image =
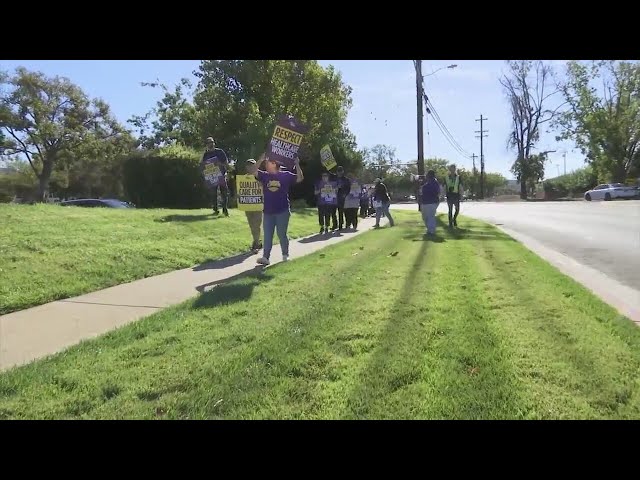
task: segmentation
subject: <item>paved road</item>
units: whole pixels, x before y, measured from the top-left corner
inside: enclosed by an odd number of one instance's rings
[[[502,203],[482,202],[464,202],[461,207],[461,215],[465,215],[495,224],[501,224],[506,228],[533,238],[546,247],[567,256],[581,264],[595,269],[628,287],[640,292],[640,201],[629,201],[597,202],[506,202]],[[417,210],[417,204],[409,205],[394,205],[394,208]],[[439,212],[446,212],[446,203],[440,205]]]

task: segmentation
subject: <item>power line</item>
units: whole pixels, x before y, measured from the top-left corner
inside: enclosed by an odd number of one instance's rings
[[[431,113],[434,121],[445,137],[445,138],[457,152],[467,159],[471,158],[471,155],[462,147],[460,145],[441,119],[433,103],[427,96],[424,92],[424,84],[423,86],[423,91],[424,99],[427,109],[427,113]]]
[[[466,159],[470,159],[471,155],[459,144],[453,135],[445,125],[435,107],[425,93],[424,82],[424,78],[422,75],[420,61],[413,60],[414,67],[416,71],[418,88],[418,154],[419,174],[421,169],[420,167],[423,163],[423,148],[422,144],[423,140],[422,130],[423,126],[421,121],[423,116],[421,106],[422,101],[424,101],[427,113],[430,113],[434,122],[449,144],[453,147],[456,152]],[[430,146],[430,137],[427,138]],[[428,130],[428,121],[427,128]]]
[[[445,138],[450,144],[459,154],[468,159],[472,156],[463,149],[450,132],[440,117],[434,106],[425,93],[424,82],[420,66],[417,60],[413,60],[414,67],[417,75],[420,81],[419,86],[419,91],[418,96],[421,92],[426,107],[427,113],[432,113],[432,117],[434,122]],[[419,134],[419,150],[421,150],[421,142],[422,132],[420,130]],[[421,118],[419,118],[419,131],[422,127]],[[422,116],[421,112],[418,117]]]
[[[427,103],[427,107],[432,115],[434,122],[438,127],[443,134],[445,138],[450,144],[459,154],[467,159],[471,159],[471,156],[455,139],[451,133],[447,128],[437,112],[434,107],[432,102],[428,98],[424,97]]]

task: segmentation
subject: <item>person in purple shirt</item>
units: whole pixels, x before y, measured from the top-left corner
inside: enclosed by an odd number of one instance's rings
[[[333,215],[334,218],[338,202],[337,193],[337,184],[330,181],[330,176],[328,172],[323,172],[322,176],[320,181],[316,183],[314,192],[317,200],[318,216],[320,227],[320,234],[329,233],[330,227],[330,222]]]
[[[440,196],[440,185],[435,177],[435,173],[432,169],[427,172],[426,180],[421,189],[421,211],[425,225],[427,229],[427,235],[434,235],[436,230],[436,212],[439,204]]]
[[[206,138],[206,150],[203,155],[200,165],[200,170],[204,177],[205,183],[212,196],[212,205],[214,215],[218,215],[218,190],[220,190],[222,203],[223,214],[228,217],[228,201],[229,191],[226,176],[229,164],[228,158],[224,150],[216,147],[216,143],[212,137]],[[209,172],[209,167],[213,167],[213,171]]]
[[[262,183],[264,200],[263,215],[264,249],[262,258],[258,259],[257,263],[265,266],[270,264],[270,256],[273,244],[274,231],[277,231],[282,251],[283,261],[287,261],[289,257],[289,242],[287,233],[290,216],[290,209],[289,190],[292,185],[302,182],[304,178],[297,156],[295,160],[295,173],[281,170],[277,162],[271,160],[265,155],[261,160],[255,175],[256,179]],[[264,165],[265,170],[260,169]]]

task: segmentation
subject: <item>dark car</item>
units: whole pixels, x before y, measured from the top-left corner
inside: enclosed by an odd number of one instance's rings
[[[130,204],[116,199],[75,199],[61,202],[60,205],[63,206],[92,207],[107,208],[133,208]]]

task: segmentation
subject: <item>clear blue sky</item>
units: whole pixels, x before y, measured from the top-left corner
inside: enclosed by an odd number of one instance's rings
[[[514,177],[509,171],[515,155],[505,147],[510,125],[510,112],[498,80],[505,65],[503,61],[490,60],[423,60],[423,70],[427,94],[435,106],[443,122],[457,141],[467,152],[479,155],[480,146],[474,132],[479,129],[479,122],[475,121],[481,114],[488,119],[485,127],[489,132],[485,142],[485,170],[502,173],[508,178]],[[323,66],[332,64],[342,73],[344,81],[352,87],[353,104],[348,121],[360,147],[369,147],[380,143],[394,146],[399,159],[408,161],[417,159],[415,69],[410,60],[321,60]],[[138,61],[128,60],[53,61],[30,61],[0,61],[0,69],[12,70],[18,66],[41,71],[48,75],[66,76],[93,97],[100,97],[109,103],[118,119],[124,122],[133,115],[146,113],[159,97],[159,91],[139,86],[140,82],[158,80],[171,86],[183,77],[195,78],[191,74],[199,66],[199,61],[171,60]],[[539,150],[558,150],[550,155],[546,170],[547,178],[556,176],[563,168],[562,152],[567,151],[567,172],[583,166],[583,157],[572,143],[557,143],[553,133],[543,135]],[[425,157],[444,157],[470,169],[472,161],[461,157],[448,142],[432,120],[425,116]],[[457,64],[458,68],[443,70],[429,76],[432,71],[451,64]],[[557,68],[562,68],[563,61],[554,61]]]

